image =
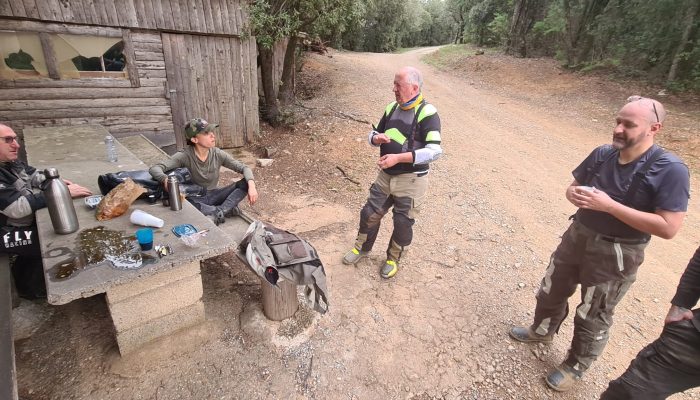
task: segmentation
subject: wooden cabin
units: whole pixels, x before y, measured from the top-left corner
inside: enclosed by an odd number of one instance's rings
[[[59,126],[95,123],[102,125],[117,137],[143,134],[160,144],[169,141],[179,148],[184,145],[183,127],[190,118],[201,117],[220,124],[218,143],[220,147],[237,147],[251,141],[259,131],[257,62],[255,38],[243,33],[248,16],[242,0],[0,0],[0,122],[9,125],[21,136],[24,127]]]

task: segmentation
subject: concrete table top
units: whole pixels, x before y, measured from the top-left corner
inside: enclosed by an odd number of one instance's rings
[[[159,202],[152,205],[143,200],[136,200],[124,215],[108,221],[96,221],[95,211],[88,208],[82,199],[73,199],[79,222],[79,230],[71,234],[59,235],[54,232],[47,209],[38,210],[36,218],[43,257],[49,304],[64,304],[76,299],[105,292],[115,286],[124,284],[171,269],[225,253],[234,249],[236,245],[233,239],[215,225],[188,202],[184,201],[182,211],[173,211]],[[40,169],[51,167],[57,168],[62,177],[89,188],[98,195],[97,176],[104,173],[135,169],[147,169],[144,165],[122,146],[118,145],[119,163],[108,163],[103,137],[108,134],[104,127],[95,124],[79,126],[25,129],[25,140],[30,165]],[[107,261],[81,269],[66,279],[56,279],[54,266],[76,256],[78,235],[82,230],[102,226],[111,230],[123,232],[124,236],[130,236],[141,227],[130,222],[128,217],[136,209],[140,209],[166,221],[161,229],[154,229],[154,245],[170,245],[174,253],[159,259],[153,251],[146,252],[157,260],[133,270],[118,270]],[[171,228],[182,223],[193,224],[198,230],[209,229],[208,235],[199,242],[197,247],[188,247],[172,233]]]

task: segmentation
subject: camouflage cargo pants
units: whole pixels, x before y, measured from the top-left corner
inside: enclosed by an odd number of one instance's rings
[[[387,258],[398,262],[404,248],[412,242],[413,232],[412,227],[428,186],[428,178],[425,174],[421,176],[411,173],[395,175],[390,175],[381,170],[370,189],[369,196],[360,214],[359,231],[355,246],[362,251],[370,251],[374,245],[380,226],[381,220],[388,211],[393,207],[393,222],[394,228],[387,252]]]
[[[610,327],[612,326],[614,309],[636,279],[636,273],[644,258],[644,250],[649,241],[617,238],[601,235],[574,221],[562,237],[562,241],[551,257],[549,264],[537,295],[537,303],[532,328],[537,334],[546,335],[556,333],[561,323],[568,313],[568,298],[573,295],[579,283],[581,287],[581,302],[576,309],[574,319],[574,336],[565,362],[579,372],[585,371],[602,352],[608,340]]]

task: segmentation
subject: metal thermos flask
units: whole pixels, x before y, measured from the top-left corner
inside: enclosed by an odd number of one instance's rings
[[[59,174],[56,168],[47,168],[44,172],[46,179],[42,184],[42,188],[49,213],[55,232],[59,234],[68,234],[76,231],[79,227],[78,219],[69,190],[65,183],[59,178]]]
[[[171,210],[177,211],[182,209],[182,201],[180,193],[179,183],[176,176],[168,176],[167,183],[169,195],[169,201]]]

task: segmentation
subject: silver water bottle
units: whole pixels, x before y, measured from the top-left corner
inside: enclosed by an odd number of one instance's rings
[[[64,182],[59,178],[59,174],[56,168],[47,168],[44,172],[46,179],[42,184],[42,188],[51,220],[56,233],[61,234],[68,234],[76,231],[79,227],[78,220],[71,196],[68,188]]]
[[[172,175],[167,177],[167,184],[169,197],[169,201],[171,210],[177,211],[182,209],[182,201],[180,193],[179,183],[177,177]]]

